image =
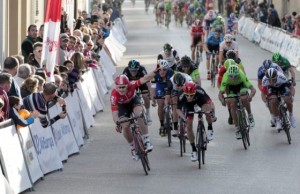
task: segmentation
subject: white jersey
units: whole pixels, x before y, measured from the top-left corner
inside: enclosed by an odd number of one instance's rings
[[[288,80],[283,73],[278,71],[277,73],[277,77],[276,82],[275,84],[270,85],[269,79],[265,76],[263,77],[262,82],[262,86],[264,86],[269,87],[269,86],[273,87],[278,88],[283,84],[287,83],[288,81]]]
[[[226,51],[231,50],[238,51],[238,45],[236,41],[232,41],[232,44],[231,42],[230,47],[227,46],[225,42],[226,41],[224,41],[220,43],[220,51],[224,51],[225,50]]]
[[[183,75],[184,79],[185,77],[185,82],[192,82],[192,79],[189,75],[185,73],[177,72],[178,73],[182,75]],[[174,82],[174,75],[170,78],[170,82],[171,81],[173,86],[173,90],[177,90],[176,85]]]
[[[177,51],[173,49],[171,51],[171,55],[168,57],[166,56],[164,51],[163,51],[159,54],[162,55],[163,59],[167,61],[168,61],[169,67],[171,67],[177,63],[175,62],[180,60],[180,59]]]

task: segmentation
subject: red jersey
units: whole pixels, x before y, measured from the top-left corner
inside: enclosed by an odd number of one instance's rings
[[[199,37],[205,34],[204,31],[202,24],[201,26],[199,26],[193,25],[191,28],[190,33],[192,37]]]
[[[127,93],[124,95],[120,95],[118,91],[114,88],[111,93],[110,101],[111,103],[111,107],[112,111],[118,111],[118,104],[126,104],[130,102],[135,97],[136,93],[135,89],[141,85],[141,84],[140,80],[136,80],[134,81],[130,81],[128,85]]]

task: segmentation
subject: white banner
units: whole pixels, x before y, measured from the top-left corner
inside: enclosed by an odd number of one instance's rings
[[[89,111],[90,111],[93,116],[96,114],[96,111],[93,104],[90,94],[88,90],[87,83],[88,85],[87,81],[83,81],[85,82],[81,82],[77,83],[77,85],[78,89],[82,92],[83,96],[81,95],[79,95],[79,96],[81,100],[81,101],[85,100],[88,106]],[[83,77],[84,80],[86,75],[87,77],[87,74],[84,74]]]
[[[70,34],[73,35],[73,30],[75,26],[73,26],[74,24],[73,25],[74,17],[74,0],[65,0],[66,2],[66,7],[64,8],[66,12],[68,17],[67,18],[67,25],[70,30]]]
[[[29,175],[28,174],[24,159],[23,154],[18,135],[16,131],[16,129],[14,125],[3,128],[1,129],[0,130],[0,148],[3,160],[2,162],[1,160],[2,166],[5,170],[7,177],[9,183],[15,193],[19,193],[23,191],[32,187],[32,186]]]
[[[86,99],[84,95],[82,90],[79,88],[81,88],[81,84],[75,91],[76,91],[79,99],[80,100],[76,102],[80,102],[80,106],[82,113],[84,121],[84,125],[86,129],[89,129],[93,124],[94,126],[95,121],[93,117],[93,116],[92,112],[91,112],[87,101],[91,99]],[[79,83],[76,84],[79,85]]]
[[[106,49],[102,49],[100,52],[100,57],[101,55],[100,62],[101,64],[103,68],[102,67],[104,77],[106,82],[106,84],[109,89],[113,87],[114,83],[113,75],[116,73],[116,66],[115,68],[114,64],[109,56],[105,50]]]
[[[0,167],[0,193],[3,194],[1,193],[6,194],[14,194],[14,191],[13,190],[6,179],[1,172],[2,172]]]
[[[100,67],[96,69],[93,69],[93,73],[92,73],[95,84],[96,88],[97,86],[97,91],[98,97],[102,105],[103,109],[105,109],[105,103],[104,99],[105,95],[108,91],[106,87],[105,81],[103,76],[102,73],[101,67]]]
[[[79,152],[79,148],[75,139],[72,129],[72,127],[70,126],[68,118],[63,118],[65,119],[60,119],[54,123],[52,125],[53,132],[55,140],[57,140],[57,142],[63,142],[62,146],[64,146],[67,152],[67,156],[69,156],[75,153],[77,153]],[[52,118],[59,114],[62,110],[60,106],[56,105],[52,107],[51,107],[49,111],[50,118]],[[62,141],[59,140],[62,139]]]
[[[37,118],[34,123],[29,126],[32,136],[36,151],[39,161],[41,169],[44,175],[45,174],[60,169],[64,168],[63,167],[55,141],[50,127],[44,128],[42,127],[40,122]]]
[[[83,138],[84,136],[83,121],[82,115],[80,109],[80,105],[76,102],[78,102],[77,94],[75,93],[73,96],[69,95],[65,100],[67,107],[69,122],[71,124],[78,146],[82,146],[84,143]],[[76,98],[73,97],[77,96],[76,97]]]
[[[31,136],[30,131],[28,127],[23,127],[18,129],[20,135],[21,143],[22,146],[24,151],[24,156],[27,163],[31,179],[33,183],[35,182],[39,179],[43,177],[43,173],[40,167],[40,166],[36,152],[33,141]]]

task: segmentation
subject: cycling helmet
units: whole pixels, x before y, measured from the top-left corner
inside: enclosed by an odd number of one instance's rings
[[[181,62],[182,66],[191,66],[192,62],[191,58],[189,56],[185,55],[181,58]]]
[[[164,51],[171,51],[172,49],[172,45],[168,43],[166,43],[163,47]]]
[[[173,78],[175,84],[178,86],[183,86],[185,82],[185,78],[182,74],[178,73],[177,72],[174,76],[174,80]]]
[[[232,42],[233,38],[234,37],[230,34],[226,34],[224,37],[224,41],[227,42]]]
[[[164,69],[168,69],[169,67],[168,61],[161,59],[160,61],[159,59],[159,64],[160,68]]]
[[[218,27],[216,27],[215,30],[215,32],[220,33],[222,33],[222,28]]]
[[[217,16],[216,20],[217,19],[218,20],[222,20],[223,18],[221,15]]]
[[[227,70],[229,66],[230,67],[232,65],[236,65],[235,60],[233,59],[227,59],[224,63],[225,70],[226,68]]]
[[[281,60],[281,54],[277,52],[273,54],[272,59],[274,62],[277,62]]]
[[[272,79],[277,78],[277,70],[274,68],[269,68],[267,71],[266,76],[268,79]]]
[[[228,50],[226,53],[227,60],[228,59],[236,59],[236,52],[233,50]]]
[[[263,66],[264,70],[268,70],[272,65],[272,61],[268,59],[267,59],[263,61]]]
[[[235,13],[231,13],[229,17],[232,18],[236,18],[236,17]]]
[[[227,69],[228,74],[230,77],[234,77],[238,75],[240,71],[239,72],[239,67],[236,65],[231,65],[228,67],[228,71]]]
[[[188,82],[184,84],[184,88],[183,89],[185,94],[195,94],[196,92],[196,87],[195,83],[191,82]]]
[[[125,85],[129,84],[129,80],[127,76],[123,74],[122,75],[118,75],[115,80],[115,84],[118,85]]]
[[[214,12],[213,14],[213,10],[209,10],[208,13],[209,16],[213,16]]]
[[[137,71],[140,66],[140,65],[139,61],[138,61],[134,59],[133,59],[129,61],[128,66],[129,70],[132,71]]]
[[[198,19],[196,19],[194,23],[195,26],[201,26],[201,21]]]

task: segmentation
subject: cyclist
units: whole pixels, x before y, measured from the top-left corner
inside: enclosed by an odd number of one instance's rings
[[[173,76],[174,72],[169,66],[167,61],[163,59],[159,61],[159,66],[160,70],[156,73],[154,78],[154,82],[151,83],[151,87],[156,89],[155,90],[155,98],[157,102],[158,106],[158,115],[160,122],[161,127],[160,125],[159,133],[161,137],[165,136],[164,119],[164,107],[170,103],[167,98],[165,98],[166,93],[167,89],[171,85],[170,78]],[[173,113],[173,121],[176,121],[177,118],[175,118]],[[172,111],[175,112],[175,110]]]
[[[117,124],[119,120],[120,121],[125,120],[129,118],[132,112],[137,116],[141,115],[143,112],[143,107],[142,107],[139,99],[136,95],[136,88],[146,83],[152,79],[155,75],[156,71],[152,72],[139,79],[134,81],[130,81],[126,75],[120,75],[116,77],[115,81],[116,87],[112,90],[110,99],[112,112],[113,121]],[[130,126],[129,122],[121,123],[121,128],[117,126],[116,129],[119,133],[123,128],[123,134],[125,138],[130,145],[132,157],[135,161],[139,159],[134,149],[133,142],[133,138],[131,132],[129,128]],[[153,150],[153,146],[150,142],[147,125],[144,122],[144,118],[138,118],[138,122],[145,145],[146,151],[149,152]]]
[[[168,43],[165,43],[163,47],[164,50],[161,52],[159,54],[157,58],[158,62],[162,59],[167,61],[170,68],[173,68],[171,69],[176,70],[177,64],[178,63],[180,62],[180,58],[178,53],[177,50],[173,49],[172,45]]]
[[[177,69],[180,73],[181,72],[188,74],[191,77],[193,82],[198,85],[201,86],[201,81],[199,71],[197,65],[192,62],[191,58],[186,55],[184,55],[181,59],[181,63],[178,67]]]
[[[206,37],[208,37],[210,30],[211,25],[216,18],[217,16],[216,12],[214,10],[210,10],[205,14],[204,19],[204,24],[206,33]]]
[[[129,66],[124,69],[123,74],[127,76],[128,77],[130,81],[137,80],[143,77],[147,74],[147,72],[144,66],[140,65],[140,62],[134,59],[133,59],[129,61],[128,65]],[[149,125],[153,122],[152,121],[150,112],[150,108],[149,89],[151,87],[149,82],[143,84],[136,89],[139,89],[142,95],[142,97],[144,101],[144,105],[146,110],[146,114],[148,126]]]
[[[240,57],[238,55],[238,45],[236,41],[233,41],[233,36],[230,34],[225,34],[224,39],[224,41],[220,43],[219,52],[219,60],[220,66],[222,66],[226,59],[226,52],[229,50],[234,50],[236,54],[236,58]]]
[[[253,128],[255,124],[253,116],[251,112],[251,108],[250,103],[256,92],[255,88],[253,87],[251,83],[246,76],[239,68],[237,65],[231,65],[223,76],[223,77],[219,91],[219,98],[223,106],[225,106],[225,100],[223,95],[226,91],[227,96],[229,96],[229,97],[233,95],[240,94],[241,96],[241,100],[248,114],[248,116],[250,128]],[[236,137],[237,139],[241,139],[241,134],[238,125],[236,110],[237,106],[236,108],[237,103],[236,99],[232,98],[227,100],[227,105],[230,109],[231,115],[233,119],[236,129]],[[250,94],[248,94],[248,89],[250,89]]]
[[[235,35],[238,29],[237,28],[238,23],[238,19],[237,19],[235,14],[233,13],[231,13],[227,19],[227,21],[225,27],[225,31],[226,33],[230,33],[234,35]]]
[[[177,107],[178,99],[178,92],[182,91],[183,89],[184,84],[187,82],[192,82],[192,78],[187,74],[186,73],[176,72],[170,79],[171,83],[172,83],[167,89],[166,96],[164,96],[168,99],[170,99],[171,97],[172,105],[176,107],[175,108]],[[175,120],[173,120],[174,128],[173,133],[173,137],[177,137],[178,133],[178,119],[177,112],[175,111],[173,112]]]
[[[211,53],[215,52],[216,54],[217,55],[218,55],[219,49],[219,45],[223,40],[223,38],[221,34],[221,30],[220,29],[216,29],[215,31],[210,34],[205,42],[204,47],[204,48],[206,51],[206,60],[207,78],[209,81],[210,77],[210,63]],[[219,60],[218,56],[216,57],[217,65]]]
[[[215,30],[216,29],[221,29],[221,32],[224,33],[225,29],[225,23],[222,16],[218,15],[220,16],[217,16],[217,17],[212,24],[212,28]]]
[[[204,37],[204,31],[201,20],[197,19],[192,26],[190,30],[191,42],[191,57],[194,62],[195,60],[195,49],[198,44],[200,47],[200,63],[202,60],[203,45]]]
[[[194,106],[197,105],[201,107],[202,111],[205,111],[206,118],[208,125],[207,135],[207,139],[210,141],[213,139],[214,133],[212,125],[213,119],[214,121],[217,119],[213,118],[214,110],[211,98],[208,96],[204,89],[192,82],[186,82],[184,85],[183,91],[179,93],[179,100],[177,104],[177,112],[178,116],[182,118],[186,123],[187,131],[187,135],[190,142],[192,148],[191,161],[195,162],[198,158],[197,154],[197,150],[195,144],[195,136],[193,130],[193,118],[194,114],[188,114],[189,112],[193,112],[194,110]],[[183,107],[185,107],[187,112],[187,115],[181,111]]]
[[[266,105],[270,112],[271,116],[271,127],[275,127],[276,121],[273,113],[269,106],[269,103],[267,97],[263,91],[262,90],[262,80],[266,73],[269,68],[274,68],[278,71],[283,72],[281,68],[275,63],[268,59],[264,60],[262,65],[258,68],[258,88],[260,89],[261,93],[261,97],[263,101]]]
[[[172,5],[172,1],[170,0],[165,0],[164,4],[165,10],[165,17],[169,19],[170,20],[169,23],[171,22],[171,17]]]
[[[287,108],[289,112],[289,119],[292,127],[296,129],[296,120],[293,114],[293,100],[295,93],[295,89],[294,87],[288,80],[282,72],[278,71],[274,68],[269,68],[263,78],[262,83],[263,88],[262,90],[269,98],[269,103],[270,109],[274,115],[275,116],[276,124],[276,129],[278,130],[282,129],[280,117],[279,119],[279,109],[278,111],[279,104],[277,96],[280,95],[284,95],[284,97],[283,98],[287,106]]]
[[[293,68],[290,63],[288,59],[282,56],[280,53],[276,52],[277,53],[274,53],[272,57],[272,61],[276,63],[280,66],[284,73],[287,78],[289,78],[289,73],[290,75],[292,80],[292,84],[295,86],[296,85],[295,78],[295,73]]]

